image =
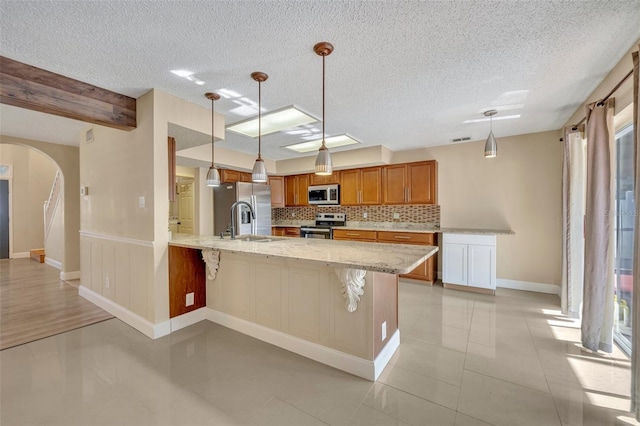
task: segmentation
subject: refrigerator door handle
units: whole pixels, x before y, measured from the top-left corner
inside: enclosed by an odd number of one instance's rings
[[[252,194],[250,197],[250,202],[254,213],[254,217],[251,218],[251,234],[256,236],[257,232],[257,219],[258,215],[257,210],[257,203],[256,196]]]

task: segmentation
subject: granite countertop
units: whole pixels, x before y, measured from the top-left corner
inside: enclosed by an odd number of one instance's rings
[[[515,232],[511,230],[505,230],[491,229],[469,228],[441,228],[439,232],[444,233],[460,234],[481,235],[515,235]]]
[[[315,225],[315,221],[311,220],[303,221],[304,220],[292,221],[294,220],[288,221],[289,220],[285,221],[272,221],[272,227],[294,227],[313,226]]]
[[[169,242],[169,245],[197,249],[205,249],[209,248],[239,254],[249,254],[271,258],[294,259],[306,261],[320,262],[328,266],[353,268],[385,273],[400,274],[408,273],[425,260],[433,255],[438,251],[438,247],[414,245],[394,244],[393,250],[389,250],[388,245],[383,243],[374,243],[332,240],[295,238],[264,236],[263,238],[273,240],[269,242],[242,241],[245,236],[240,236],[234,240],[210,236],[194,236],[177,238]]]

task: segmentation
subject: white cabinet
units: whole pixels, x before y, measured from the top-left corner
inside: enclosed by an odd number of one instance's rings
[[[496,285],[496,235],[459,234],[443,233],[443,275],[442,280],[444,285],[464,286],[495,291]]]

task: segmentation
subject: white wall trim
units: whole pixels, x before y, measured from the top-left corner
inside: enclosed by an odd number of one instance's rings
[[[400,331],[398,328],[396,331],[374,360],[374,380],[377,380],[379,376],[387,365],[400,345]]]
[[[207,309],[209,320],[239,332],[282,348],[319,362],[350,373],[374,382],[376,375],[374,361],[364,359],[334,349],[274,330],[252,322],[238,318],[210,308],[202,308]],[[379,355],[381,366],[383,360]],[[383,367],[379,367],[381,372]]]
[[[147,247],[154,247],[154,241],[143,240],[124,237],[106,234],[84,231],[80,231],[80,235],[83,237],[119,242],[136,245]]]
[[[10,258],[16,259],[19,258],[29,258],[30,256],[30,252],[15,252],[11,254],[10,253]]]
[[[511,289],[528,291],[542,293],[560,295],[560,286],[552,284],[540,283],[533,282],[503,279],[498,278],[496,281],[496,286],[499,288],[506,288]]]
[[[161,323],[154,324],[146,319],[99,294],[80,284],[79,291],[79,295],[105,310],[150,338],[155,339],[170,334],[171,330],[171,322],[168,320]]]
[[[79,271],[71,271],[67,272],[61,271],[60,274],[60,279],[63,280],[73,280],[80,279],[81,277],[81,272]]]
[[[170,319],[171,327],[171,332],[173,332],[189,326],[204,320],[208,319],[208,313],[207,308],[203,307],[187,313],[174,317]]]
[[[62,264],[61,262],[50,258],[45,255],[45,263],[59,270],[63,269],[62,268]]]

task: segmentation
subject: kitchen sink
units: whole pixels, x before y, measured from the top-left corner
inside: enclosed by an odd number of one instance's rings
[[[259,242],[264,243],[284,240],[284,238],[275,238],[266,236],[256,235],[244,235],[236,238],[237,239],[242,241],[253,242]]]

